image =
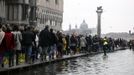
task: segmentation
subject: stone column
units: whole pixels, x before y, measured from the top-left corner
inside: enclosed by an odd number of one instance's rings
[[[5,0],[0,0],[0,22],[3,23],[4,23],[5,19]]]
[[[102,6],[98,7],[97,6],[97,11],[96,11],[98,16],[98,20],[97,29],[97,33],[98,37],[101,37],[101,15],[103,11]]]

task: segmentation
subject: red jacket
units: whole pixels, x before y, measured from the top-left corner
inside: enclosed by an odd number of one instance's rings
[[[4,43],[5,41],[5,49],[8,50],[13,50],[15,46],[14,39],[14,37],[13,33],[9,32],[5,32]]]

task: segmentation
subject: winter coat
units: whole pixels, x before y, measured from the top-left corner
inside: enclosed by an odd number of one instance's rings
[[[35,34],[31,31],[26,31],[22,32],[22,45],[25,46],[32,46],[33,45],[33,41],[34,41],[36,36],[33,35]]]
[[[3,41],[5,44],[5,49],[8,50],[13,50],[15,46],[14,39],[14,35],[10,32],[5,32],[5,36]]]
[[[58,40],[58,39],[55,33],[51,32],[50,33],[50,44],[51,46],[55,44],[57,44]]]
[[[15,46],[14,50],[21,50],[21,47],[22,35],[20,31],[15,31],[11,33],[15,34],[14,35]]]
[[[87,42],[85,38],[86,37],[81,37],[80,40],[80,46],[82,47],[86,47]]]
[[[70,42],[70,46],[77,46],[78,42],[76,37],[72,36],[71,35]]]
[[[47,47],[50,46],[50,38],[51,38],[49,30],[45,29],[41,31],[39,35],[39,45],[43,47]]]

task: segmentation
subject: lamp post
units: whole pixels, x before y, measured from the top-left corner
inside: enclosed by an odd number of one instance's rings
[[[97,12],[96,10],[98,17],[97,23],[98,21],[97,28],[97,33],[98,37],[101,37],[101,15],[103,12],[102,6],[98,6],[100,7],[97,7]]]

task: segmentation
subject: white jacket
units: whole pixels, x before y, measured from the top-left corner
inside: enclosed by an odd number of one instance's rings
[[[85,37],[81,37],[80,40],[80,46],[82,47],[86,47],[86,45],[87,41],[86,41]]]

